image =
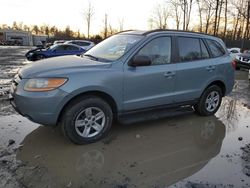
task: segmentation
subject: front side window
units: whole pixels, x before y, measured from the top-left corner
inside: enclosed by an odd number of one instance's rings
[[[222,46],[217,42],[213,40],[207,39],[206,40],[206,41],[210,49],[213,56],[214,57],[219,57],[224,55],[225,53],[225,52]]]
[[[67,50],[70,50],[75,51],[79,50],[79,48],[75,46],[67,46]]]
[[[59,51],[63,51],[67,50],[67,46],[65,45],[56,45],[54,49],[54,50]]]
[[[169,37],[161,37],[154,39],[147,44],[138,52],[136,56],[144,56],[148,57],[151,61],[151,65],[156,65],[167,64],[171,62],[171,38]]]

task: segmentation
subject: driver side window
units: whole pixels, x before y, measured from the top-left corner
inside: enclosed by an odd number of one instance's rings
[[[154,39],[144,46],[136,55],[137,56],[144,56],[148,57],[151,61],[151,65],[158,65],[167,64],[171,62],[171,38],[169,37],[161,37]]]

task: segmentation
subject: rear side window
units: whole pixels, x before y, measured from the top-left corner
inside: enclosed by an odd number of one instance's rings
[[[203,41],[201,40],[200,39],[201,53],[201,57],[202,59],[206,59],[209,58],[209,54],[207,49]]]
[[[209,58],[209,54],[207,49],[202,40],[198,39],[199,38],[182,37],[178,37],[179,55],[181,63],[182,62],[192,61],[204,59]]]
[[[211,51],[213,57],[217,57],[222,56],[226,53],[225,52],[222,46],[216,41],[208,39],[206,39],[206,41]]]

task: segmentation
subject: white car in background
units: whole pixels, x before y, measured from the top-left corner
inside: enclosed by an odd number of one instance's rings
[[[250,84],[250,69],[247,71],[249,71],[248,78]]]
[[[80,46],[85,50],[87,51],[88,50],[94,46],[96,44],[94,42],[86,40],[69,40],[71,41],[66,41],[65,44],[74,44]]]
[[[229,48],[228,51],[230,55],[233,59],[236,59],[236,55],[237,56],[241,54],[241,49],[239,48]]]

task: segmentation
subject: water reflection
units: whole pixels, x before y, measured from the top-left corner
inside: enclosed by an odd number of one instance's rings
[[[237,106],[237,100],[234,100],[230,98],[224,97],[226,98],[223,98],[222,104],[217,114],[220,120],[223,121],[223,122],[227,128],[227,132],[230,132],[236,130],[237,128],[238,123],[240,115],[242,112],[238,110],[236,110]]]
[[[153,187],[151,186],[165,187],[193,174],[205,166],[209,160],[217,155],[220,151],[223,140],[225,136],[225,126],[215,116],[209,117],[201,117],[194,115],[176,117],[175,118],[130,125],[115,125],[107,138],[102,141],[93,144],[81,146],[77,146],[68,142],[60,135],[59,131],[53,131],[49,128],[44,127],[40,127],[27,136],[24,140],[22,149],[18,153],[18,158],[26,162],[30,166],[38,166],[46,169],[47,175],[53,178],[53,187],[66,186],[70,183],[70,187],[117,187],[121,186],[132,187]],[[36,187],[40,185],[48,185],[48,178],[41,177],[41,181],[37,182]],[[33,178],[31,177],[26,177],[27,181]]]

